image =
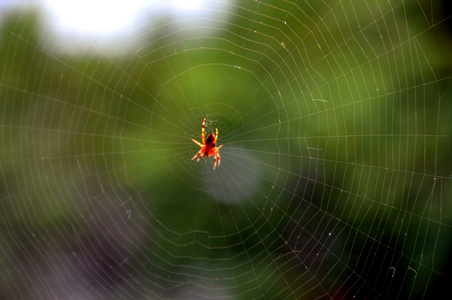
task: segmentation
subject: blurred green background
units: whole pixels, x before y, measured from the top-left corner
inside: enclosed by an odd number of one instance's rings
[[[450,274],[451,226],[451,27],[447,7],[438,1],[235,1],[188,12],[164,4],[142,12],[142,21],[109,48],[98,37],[82,40],[83,33],[59,35],[49,23],[46,9],[32,4],[5,10],[0,14],[1,200],[0,299],[87,299],[118,298],[135,299],[274,298],[278,299],[429,298],[438,293]],[[190,139],[201,140],[201,123],[207,117],[206,134],[219,130],[222,164],[213,172],[213,158],[190,161],[199,148]]]

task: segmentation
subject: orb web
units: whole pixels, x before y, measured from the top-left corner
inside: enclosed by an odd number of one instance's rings
[[[53,31],[48,7],[24,1],[16,8],[0,6],[0,66],[1,148],[0,155],[1,194],[0,259],[0,296],[9,299],[112,299],[249,299],[258,298],[291,299],[392,299],[427,298],[435,295],[449,278],[452,216],[451,208],[450,87],[450,19],[438,1],[198,1],[194,9],[161,3],[141,7],[140,18],[119,35],[105,39],[82,32]],[[201,140],[201,124],[206,117],[206,136],[218,129],[222,164],[213,170],[213,157],[191,161],[199,148],[191,139]]]

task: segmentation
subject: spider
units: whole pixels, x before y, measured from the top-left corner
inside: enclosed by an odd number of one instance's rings
[[[192,159],[193,160],[197,157],[198,157],[197,162],[204,156],[208,157],[212,155],[214,156],[214,165],[213,169],[215,170],[217,163],[217,156],[218,158],[218,165],[220,165],[220,157],[219,150],[223,145],[216,147],[216,142],[218,138],[218,130],[216,127],[216,136],[212,133],[210,133],[207,137],[207,139],[205,139],[205,126],[206,118],[204,118],[202,126],[202,143],[199,142],[193,139],[191,140],[194,142],[199,146],[201,147],[201,148]]]

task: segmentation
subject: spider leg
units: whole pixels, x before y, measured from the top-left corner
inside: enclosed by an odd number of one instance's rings
[[[193,139],[192,138],[193,143],[194,141],[198,146],[203,147],[203,146],[204,145],[199,142]]]
[[[221,161],[221,157],[219,151],[219,149],[224,145],[221,145],[217,148],[216,149],[214,153],[214,168],[213,168],[214,170],[218,163],[218,167],[220,165]],[[218,162],[217,164],[217,160],[218,158]]]
[[[221,162],[221,158],[219,152],[217,154],[218,162],[218,166],[219,166]]]
[[[215,144],[218,138],[218,128],[216,128],[216,133],[214,142]]]
[[[202,144],[205,144],[205,126],[206,118],[204,118],[202,126]]]
[[[199,160],[202,156],[202,150],[203,149],[199,150],[196,154],[191,160],[194,160],[198,155],[199,157],[198,158],[198,162]]]
[[[219,151],[219,149],[224,145],[220,145],[216,150],[217,155],[218,159],[218,165],[220,165],[221,161],[221,157]]]

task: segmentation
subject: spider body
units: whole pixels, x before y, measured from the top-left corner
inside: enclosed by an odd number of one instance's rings
[[[217,165],[217,157],[218,159],[218,165],[220,165],[220,162],[221,158],[219,152],[219,150],[223,145],[216,147],[216,142],[218,138],[218,129],[216,129],[216,134],[210,133],[207,137],[207,139],[205,139],[205,126],[206,118],[204,118],[202,126],[202,132],[201,136],[202,138],[202,143],[199,142],[193,139],[191,140],[194,142],[199,146],[201,147],[201,148],[192,159],[193,161],[196,157],[197,158],[197,162],[203,157],[209,157],[213,155],[214,157],[214,165],[213,169],[215,169]]]

